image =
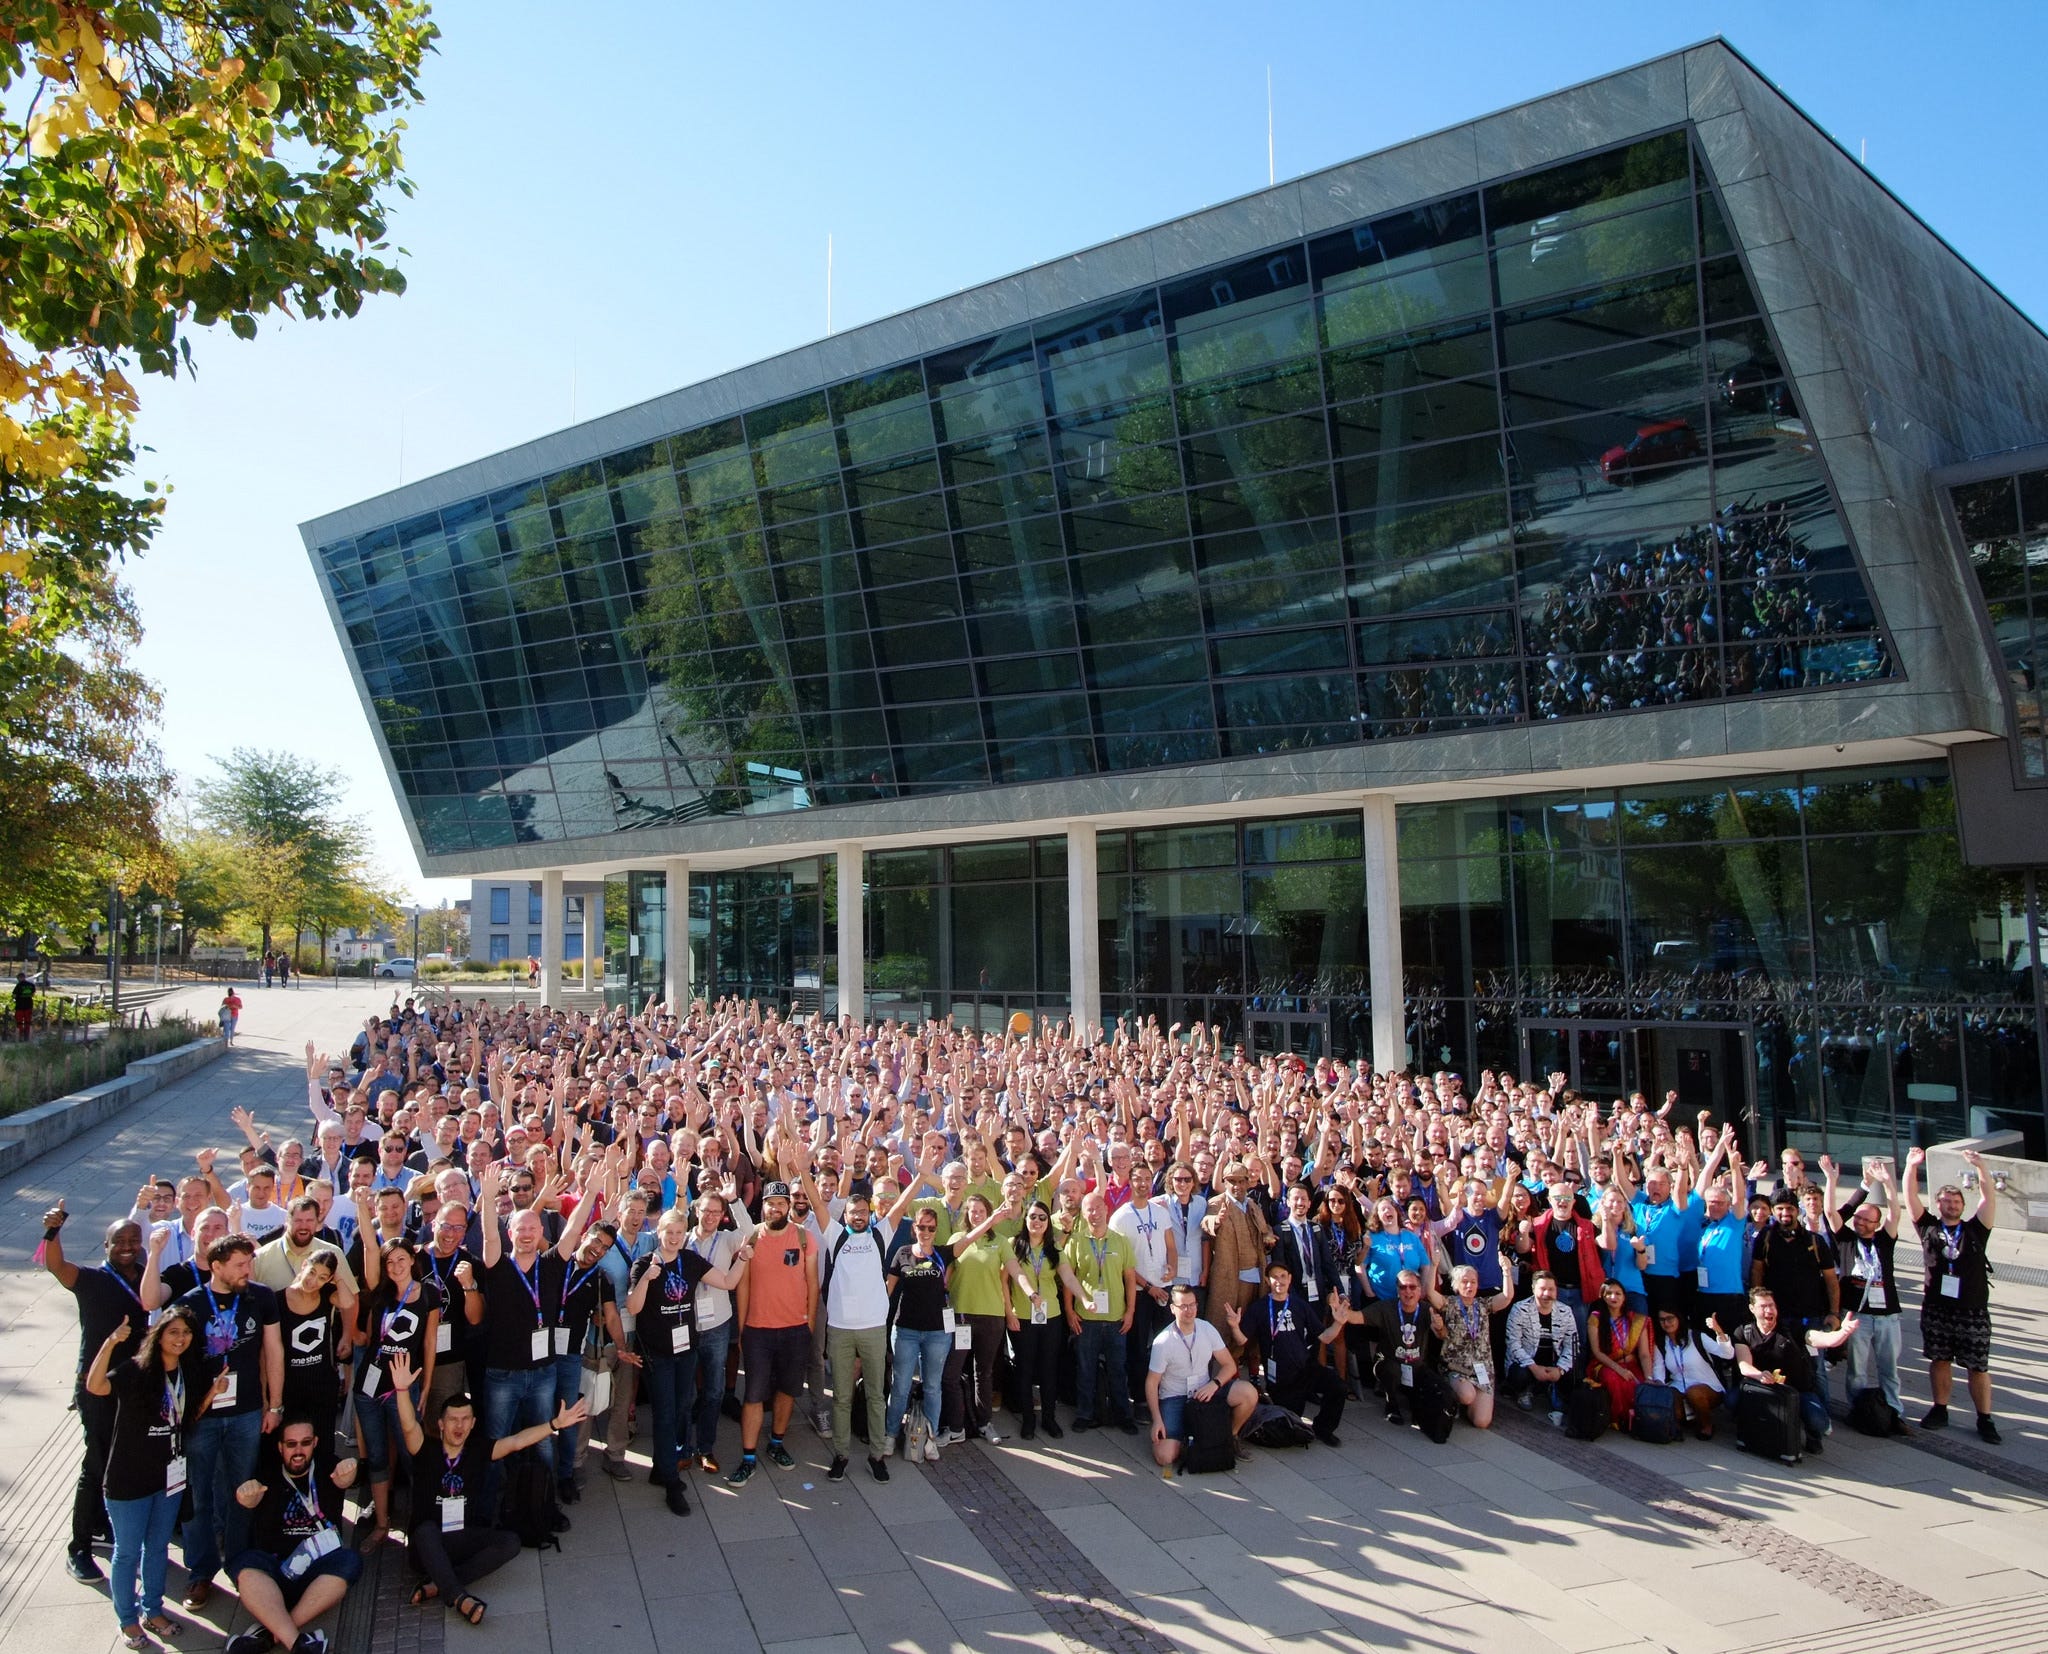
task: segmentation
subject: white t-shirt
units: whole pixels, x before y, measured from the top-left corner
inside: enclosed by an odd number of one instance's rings
[[[1168,1227],[1164,1215],[1150,1203],[1134,1200],[1119,1207],[1109,1218],[1109,1227],[1131,1241],[1135,1256],[1135,1268],[1141,1282],[1152,1287],[1163,1287],[1171,1283],[1167,1268],[1167,1243]]]
[[[260,1209],[244,1204],[241,1210],[241,1231],[260,1245],[287,1227],[289,1219],[286,1209],[279,1203],[274,1202]]]
[[[1159,1395],[1163,1398],[1188,1395],[1210,1380],[1213,1357],[1226,1351],[1221,1334],[1210,1322],[1198,1318],[1191,1334],[1182,1334],[1177,1325],[1170,1325],[1153,1340],[1149,1361],[1149,1370],[1160,1375]]]
[[[886,1289],[880,1237],[872,1224],[864,1232],[836,1229],[823,1251],[837,1253],[828,1285],[826,1316],[828,1327],[850,1330],[869,1329],[886,1325],[890,1300]]]
[[[696,1323],[699,1331],[708,1331],[730,1320],[733,1314],[732,1293],[702,1281],[694,1294]],[[721,1229],[707,1242],[693,1229],[685,1244],[715,1268],[722,1271],[730,1268],[742,1242],[736,1231]]]

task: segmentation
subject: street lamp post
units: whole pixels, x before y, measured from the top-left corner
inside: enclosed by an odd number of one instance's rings
[[[162,987],[161,955],[163,930],[163,903],[159,901],[150,904],[150,910],[156,921],[155,954],[153,975],[155,986]]]

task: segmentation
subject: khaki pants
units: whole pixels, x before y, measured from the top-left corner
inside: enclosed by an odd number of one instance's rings
[[[856,1389],[856,1363],[865,1382],[869,1454],[880,1455],[885,1438],[886,1368],[889,1335],[886,1326],[857,1329],[828,1328],[826,1337],[833,1376],[832,1443],[835,1455],[850,1457],[853,1443],[853,1411]]]
[[[604,1438],[604,1456],[608,1463],[615,1465],[623,1463],[632,1435],[633,1414],[639,1371],[638,1366],[618,1361],[618,1348],[608,1344],[600,1358],[601,1366],[612,1375],[612,1391]],[[594,1421],[591,1433],[595,1439],[596,1431]]]

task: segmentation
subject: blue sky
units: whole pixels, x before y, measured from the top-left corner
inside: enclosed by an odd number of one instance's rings
[[[574,422],[802,343],[824,332],[826,235],[834,242],[834,326],[845,328],[1266,184],[1266,69],[1271,66],[1277,176],[1305,173],[1721,33],[1868,166],[2031,316],[2048,319],[2041,202],[2048,147],[2035,78],[2048,43],[2048,8],[2027,4],[1728,4],[1647,9],[1555,5],[1205,4],[699,5],[448,0],[405,150],[418,191],[394,220],[411,289],[345,323],[273,322],[251,343],[201,336],[196,379],[143,386],[147,472],[175,486],[158,545],[132,573],[148,630],[139,663],[165,690],[163,750],[188,780],[234,745],[288,749],[343,768],[387,874],[425,900],[467,889],[421,878],[296,531],[299,521]]]

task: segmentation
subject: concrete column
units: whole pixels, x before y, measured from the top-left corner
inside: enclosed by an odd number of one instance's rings
[[[603,939],[602,884],[586,889],[582,897],[581,952],[583,969],[582,986],[586,992],[601,990],[603,985],[602,943]]]
[[[864,849],[858,842],[843,842],[836,845],[838,1013],[859,1023],[866,1020],[865,976]]]
[[[1372,1010],[1372,1066],[1379,1071],[1393,1071],[1407,1067],[1401,929],[1401,905],[1395,806],[1391,797],[1368,796],[1362,811]]]
[[[676,1016],[686,1012],[693,995],[692,962],[689,946],[689,901],[690,865],[687,858],[671,857],[663,861],[665,885],[664,972],[663,998]]]
[[[1102,1024],[1097,829],[1093,823],[1071,822],[1066,827],[1068,902],[1070,995],[1072,1021],[1078,1030],[1090,1030]]]
[[[550,870],[543,873],[541,880],[541,967],[540,992],[543,1003],[558,1007],[562,1004],[563,985],[561,956],[563,949],[565,906],[564,876],[561,870]]]

